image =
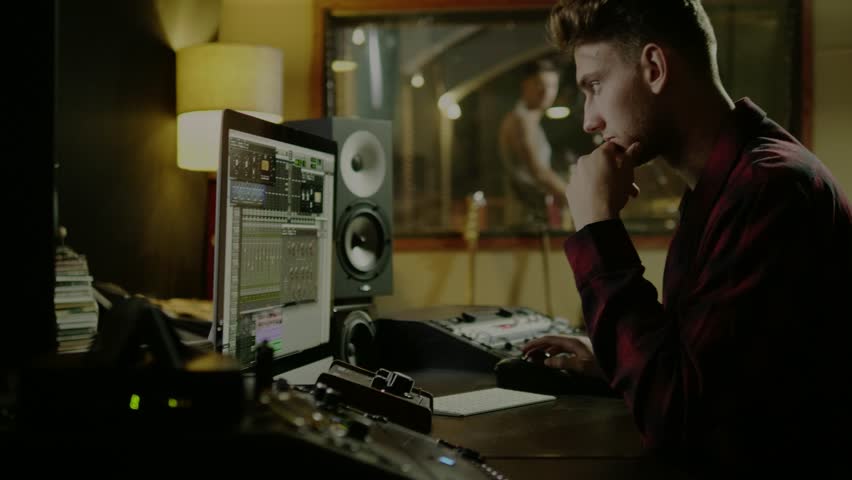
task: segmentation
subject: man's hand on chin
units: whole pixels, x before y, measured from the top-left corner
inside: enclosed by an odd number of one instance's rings
[[[580,157],[572,174],[565,193],[576,231],[580,230],[588,224],[616,218],[632,196],[636,197],[640,192],[635,184],[633,170],[640,147],[638,142],[634,143],[626,150],[612,142],[605,142],[588,155]]]

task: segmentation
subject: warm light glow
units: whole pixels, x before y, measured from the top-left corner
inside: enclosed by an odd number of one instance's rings
[[[451,104],[446,110],[446,116],[451,120],[456,120],[461,117],[462,113],[460,106],[457,104]]]
[[[447,92],[439,97],[438,104],[439,108],[448,119],[455,120],[461,117],[461,109],[457,102],[455,93]]]
[[[178,166],[183,169],[195,171],[217,171],[221,153],[220,148],[223,110],[209,110],[183,113],[178,116],[178,139],[177,150]],[[240,112],[275,123],[281,123],[283,119],[281,115],[271,114],[241,110]]]
[[[418,73],[414,75],[413,75],[411,79],[411,83],[412,87],[416,88],[420,88],[424,86],[425,82],[425,80],[422,74]]]
[[[560,106],[556,106],[547,109],[546,114],[548,118],[553,119],[562,119],[568,117],[572,111],[568,107]]]
[[[337,73],[342,73],[354,71],[358,66],[356,62],[347,60],[334,60],[331,65],[332,70]]]
[[[280,49],[264,46],[240,44],[210,43],[181,49],[177,53],[178,164],[181,168],[199,171],[216,171],[219,163],[222,109],[230,109],[246,113],[278,123],[282,122],[283,98],[283,54]]]
[[[455,95],[449,92],[442,94],[438,101],[438,105],[441,110],[446,110],[452,105],[456,104]]]
[[[221,0],[156,0],[155,5],[162,31],[169,46],[175,51],[191,45],[209,42],[215,38],[220,27],[221,9]]]
[[[357,46],[363,45],[366,39],[365,31],[360,27],[358,27],[353,30],[352,37],[352,43]]]
[[[372,26],[368,31],[368,48],[369,83],[370,89],[370,102],[374,110],[378,110],[382,109],[384,97],[384,86],[382,62],[382,55],[380,50],[378,29]]]

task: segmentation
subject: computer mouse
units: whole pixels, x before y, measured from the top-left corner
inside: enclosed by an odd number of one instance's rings
[[[498,387],[503,388],[543,394],[555,395],[568,394],[606,396],[617,397],[616,392],[602,379],[550,367],[543,365],[543,352],[530,358],[514,357],[502,359],[494,367]],[[541,359],[541,363],[537,363],[535,359]]]

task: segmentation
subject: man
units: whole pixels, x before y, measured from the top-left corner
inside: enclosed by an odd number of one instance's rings
[[[509,196],[506,223],[513,227],[542,227],[550,222],[549,208],[561,209],[565,202],[566,183],[551,167],[552,148],[541,125],[542,114],[554,103],[559,88],[559,73],[554,63],[546,59],[540,59],[524,65],[521,85],[520,98],[513,109],[504,116],[499,129],[499,149],[503,165],[507,172]]]
[[[548,365],[602,375],[624,398],[645,443],[651,450],[706,467],[729,465],[765,465],[779,467],[819,460],[812,466],[841,461],[850,449],[850,325],[852,321],[852,215],[848,199],[822,163],[747,98],[732,102],[718,75],[715,34],[699,0],[560,0],[551,12],[549,29],[559,46],[574,54],[578,84],[586,96],[584,130],[602,135],[606,142],[580,160],[565,192],[577,231],[564,245],[582,299],[584,318],[595,354],[575,339],[548,336],[527,343],[524,350],[544,349],[551,354]],[[654,286],[643,278],[644,269],[618,213],[636,193],[632,169],[656,157],[670,164],[689,185],[681,203],[680,222],[669,247],[660,304]]]

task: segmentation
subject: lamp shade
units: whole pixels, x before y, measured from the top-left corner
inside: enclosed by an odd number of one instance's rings
[[[277,48],[255,45],[211,43],[179,49],[176,56],[178,132],[178,165],[184,169],[200,171],[217,171],[219,159],[222,113],[223,109],[232,109],[277,123],[282,122],[283,72],[283,53]]]

